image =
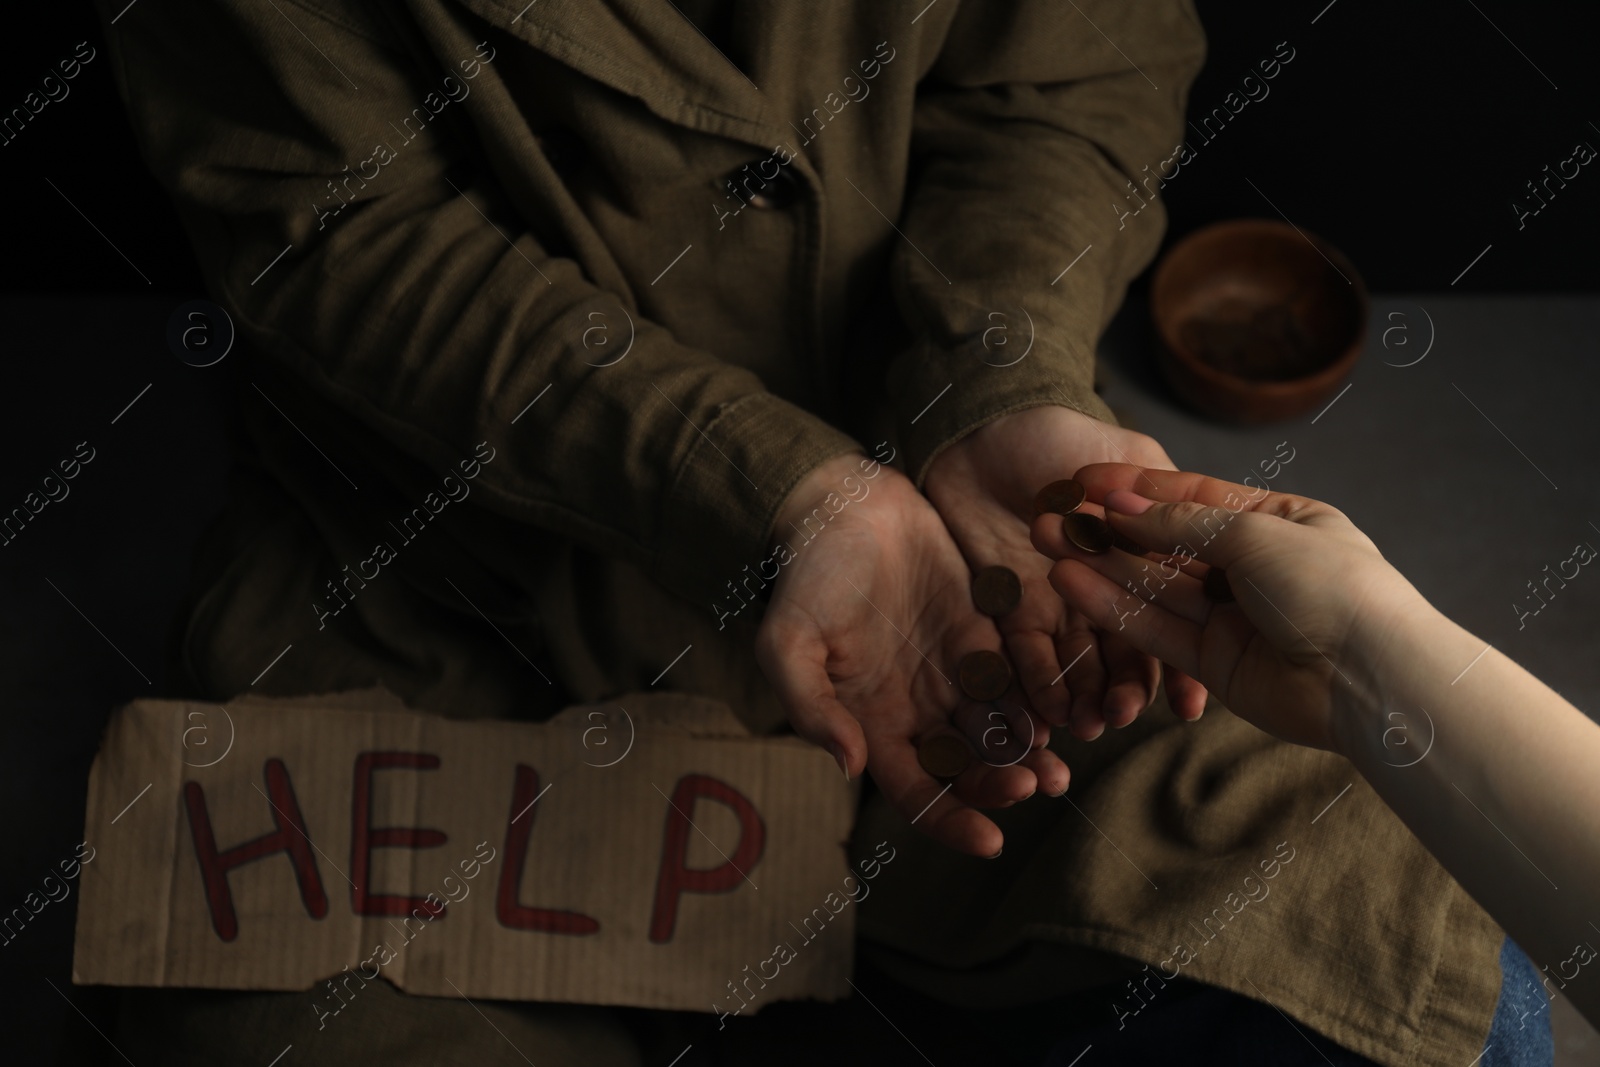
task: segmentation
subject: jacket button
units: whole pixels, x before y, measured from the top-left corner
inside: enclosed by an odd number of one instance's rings
[[[800,191],[799,182],[788,166],[778,166],[775,174],[765,177],[763,171],[771,173],[775,161],[770,156],[754,161],[730,173],[724,180],[724,186],[732,196],[759,210],[778,210],[788,208],[799,199]]]

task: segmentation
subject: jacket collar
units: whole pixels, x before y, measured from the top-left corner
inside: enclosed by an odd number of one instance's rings
[[[770,98],[758,86],[759,72],[743,73],[666,0],[457,0],[466,9],[580,73],[641,101],[650,110],[667,121],[760,145],[770,145],[784,128]]]

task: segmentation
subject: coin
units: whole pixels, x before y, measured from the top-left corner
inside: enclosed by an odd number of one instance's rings
[[[1020,580],[1015,572],[1004,566],[995,565],[982,568],[974,576],[972,584],[972,598],[979,611],[992,617],[998,618],[1011,612],[1020,601],[1022,592]]]
[[[979,650],[967,654],[961,659],[958,672],[961,689],[970,699],[985,702],[997,699],[1008,690],[1011,680],[1011,670],[1005,658],[997,652],[986,650]]]
[[[973,757],[969,746],[960,738],[952,734],[937,734],[922,741],[918,747],[917,754],[919,763],[924,770],[933,777],[948,779],[957,777],[969,767]]]
[[[1105,553],[1113,544],[1113,536],[1110,526],[1103,520],[1090,514],[1068,514],[1063,519],[1063,532],[1071,543],[1083,551],[1094,554]]]
[[[1082,505],[1086,496],[1084,487],[1074,480],[1068,479],[1053,482],[1041,489],[1036,495],[1034,503],[1036,515],[1051,513],[1066,515],[1073,513]]]
[[[1235,598],[1225,571],[1221,568],[1213,566],[1207,572],[1202,581],[1202,590],[1205,597],[1210,601],[1217,604],[1234,602]]]

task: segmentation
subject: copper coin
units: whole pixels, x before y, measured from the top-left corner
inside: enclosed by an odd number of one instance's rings
[[[1086,497],[1085,488],[1073,479],[1054,481],[1043,488],[1036,494],[1034,505],[1036,515],[1051,513],[1066,515],[1073,513],[1082,505]]]
[[[1225,570],[1214,566],[1209,568],[1202,581],[1202,591],[1207,600],[1217,604],[1234,602],[1235,598]]]
[[[972,595],[974,603],[979,611],[989,616],[998,618],[1011,612],[1020,601],[1022,593],[1020,580],[1016,573],[1007,567],[996,565],[982,568],[974,576],[972,584]]]
[[[1008,690],[1011,682],[1011,670],[1005,658],[999,653],[987,650],[980,650],[966,654],[960,662],[958,671],[960,687],[967,696],[976,701],[985,702],[997,699]]]
[[[920,741],[917,752],[919,764],[932,777],[948,779],[957,777],[971,765],[973,757],[969,746],[960,738],[951,734],[938,734]]]
[[[1101,518],[1084,513],[1066,515],[1063,519],[1063,531],[1066,537],[1073,545],[1086,552],[1093,554],[1105,553],[1113,544],[1113,534],[1109,525]]]

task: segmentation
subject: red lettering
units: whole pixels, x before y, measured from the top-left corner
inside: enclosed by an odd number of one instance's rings
[[[418,828],[372,827],[371,822],[371,796],[374,772],[385,768],[437,769],[440,765],[439,756],[423,753],[393,752],[362,752],[355,760],[352,825],[353,909],[357,915],[380,916],[398,916],[412,914],[416,908],[423,908],[431,917],[443,915],[445,908],[442,904],[435,909],[424,898],[368,892],[368,883],[373,849],[383,847],[426,848],[444,845],[447,840],[446,834],[436,829]]]
[[[597,933],[600,927],[597,920],[580,912],[527,906],[518,903],[520,885],[524,871],[534,816],[533,803],[539,795],[539,775],[535,768],[522,764],[516,764],[511,814],[505,841],[505,857],[498,885],[496,915],[502,925],[509,928],[562,934],[585,935]]]
[[[689,774],[680,779],[674,791],[666,818],[661,864],[656,890],[649,937],[652,942],[662,943],[670,940],[673,934],[681,894],[685,892],[711,893],[728,891],[736,887],[760,858],[764,847],[765,828],[758,812],[749,800],[728,784],[707,775]],[[700,796],[717,800],[733,810],[740,823],[741,831],[738,845],[724,864],[713,868],[691,869],[685,865],[694,803]]]
[[[264,769],[267,797],[273,810],[275,830],[219,853],[203,789],[199,782],[189,781],[184,784],[184,797],[213,927],[222,941],[231,943],[238,935],[238,924],[227,875],[230,870],[280,851],[288,855],[306,911],[315,920],[327,916],[328,901],[321,882],[307,831],[285,764],[278,758],[267,759]]]

